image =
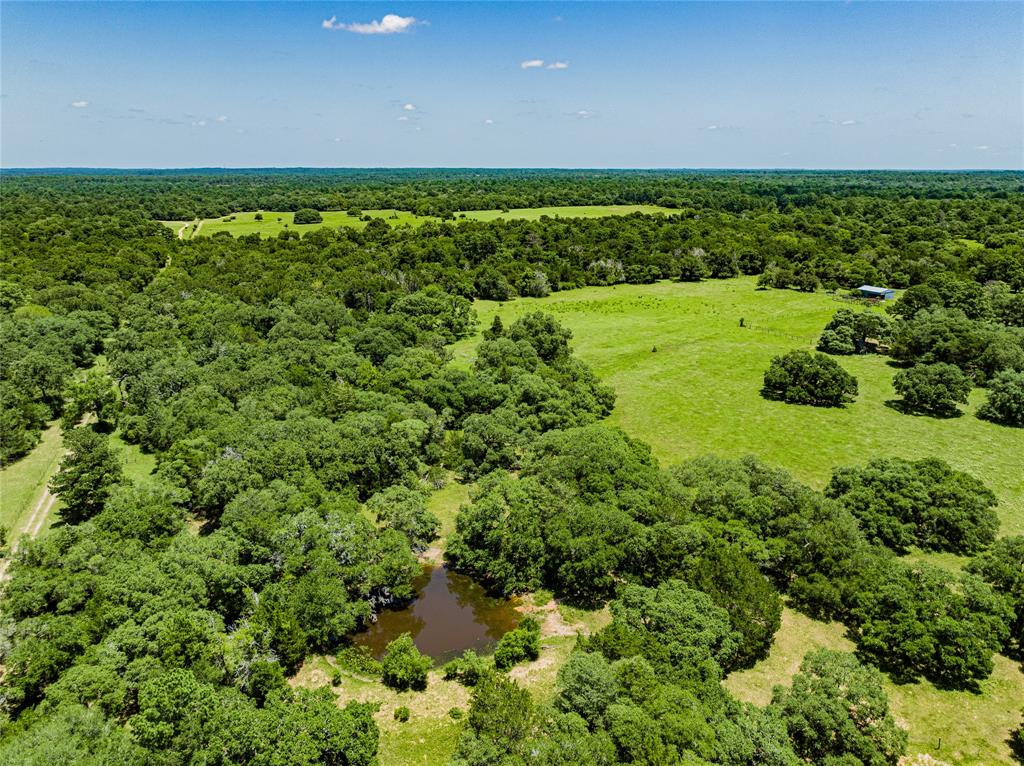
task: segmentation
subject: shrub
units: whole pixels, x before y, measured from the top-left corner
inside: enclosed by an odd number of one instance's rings
[[[488,662],[471,649],[465,651],[461,657],[447,663],[443,669],[443,676],[445,680],[454,680],[467,687],[475,686],[479,680],[489,669]]]
[[[431,658],[422,654],[415,645],[409,633],[404,633],[387,646],[382,662],[382,679],[384,684],[399,691],[410,689],[421,690],[425,689],[427,684],[427,675],[432,666]]]
[[[972,386],[970,378],[959,368],[945,362],[927,365],[920,365],[898,372],[893,379],[894,390],[902,397],[903,405],[908,411],[942,415],[950,415],[958,412],[956,404],[967,402]]]
[[[987,398],[978,411],[978,416],[995,422],[1018,427],[1024,426],[1024,372],[1003,371],[995,376],[989,383]]]
[[[506,670],[520,662],[536,660],[539,656],[540,646],[540,627],[536,620],[530,617],[525,617],[517,628],[505,634],[500,641],[494,656],[495,666],[500,670]]]
[[[448,712],[449,717],[454,720],[460,720],[465,715],[462,709],[458,707],[451,707]]]
[[[393,716],[395,721],[402,722],[407,722],[410,718],[410,713],[409,708],[405,706],[402,706],[395,709]]]
[[[363,675],[380,677],[382,673],[382,663],[371,655],[366,647],[349,646],[338,650],[335,656],[335,662],[338,667]]]
[[[263,217],[262,213],[257,212],[254,216],[254,220],[257,221],[262,221]]]
[[[765,398],[785,401],[791,403],[838,407],[855,398],[858,390],[856,379],[832,359],[823,354],[798,350],[774,358],[765,374],[762,394]]]
[[[304,208],[295,212],[293,220],[295,224],[310,224],[321,223],[323,219],[320,213],[314,209]]]

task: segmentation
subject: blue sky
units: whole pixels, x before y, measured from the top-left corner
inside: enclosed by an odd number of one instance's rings
[[[0,7],[2,85],[0,159],[4,167],[71,166],[161,167],[368,166],[950,168],[1023,168],[1024,155],[1024,3],[384,3],[4,3]]]

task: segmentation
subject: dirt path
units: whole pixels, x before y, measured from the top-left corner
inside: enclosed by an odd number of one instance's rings
[[[8,577],[7,571],[10,563],[16,554],[23,539],[27,537],[32,538],[39,534],[43,528],[56,502],[57,497],[49,491],[49,478],[43,488],[43,492],[10,547],[10,552],[8,556],[0,560],[0,582],[6,581]]]
[[[50,480],[57,471],[64,456],[68,454],[67,450],[61,449],[58,456],[51,465],[43,485],[42,492],[29,515],[18,530],[12,530],[11,538],[13,539],[8,555],[0,560],[0,584],[8,579],[8,569],[10,564],[17,552],[23,539],[37,537],[44,529],[57,502],[57,497],[51,493],[49,486]],[[92,415],[87,413],[77,425],[82,426],[92,421]]]
[[[186,222],[177,230],[177,235],[178,239],[182,240],[186,239],[185,233],[189,226],[195,225],[195,229],[188,238],[189,240],[198,233],[202,226],[203,219],[194,219],[191,221]]]

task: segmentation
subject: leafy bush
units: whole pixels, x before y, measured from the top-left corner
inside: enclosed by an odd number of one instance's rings
[[[410,718],[410,712],[409,708],[405,706],[395,708],[393,715],[394,720],[401,722],[407,722]]]
[[[307,208],[303,208],[296,211],[293,219],[295,224],[310,224],[321,223],[323,220],[322,215],[316,210]]]
[[[823,354],[797,350],[774,358],[764,376],[763,396],[791,403],[838,407],[855,398],[858,392],[857,381],[834,360]]]
[[[401,691],[409,689],[422,690],[426,688],[428,673],[433,664],[431,658],[422,654],[416,647],[410,634],[404,633],[387,645],[382,661],[382,679],[384,684],[394,689]]]
[[[443,671],[444,680],[454,680],[467,687],[475,686],[483,675],[490,670],[489,662],[471,649],[465,651],[462,656],[445,664]]]
[[[340,667],[358,674],[375,677],[379,677],[383,670],[381,662],[373,657],[365,646],[346,646],[338,649],[335,654],[335,662]]]
[[[501,639],[496,649],[494,657],[495,667],[500,670],[506,670],[521,662],[537,660],[540,650],[540,627],[538,622],[531,617],[525,617],[515,629],[506,633]]]

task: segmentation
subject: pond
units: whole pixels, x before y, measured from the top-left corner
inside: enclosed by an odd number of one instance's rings
[[[521,616],[510,600],[490,597],[482,587],[470,578],[441,567],[429,566],[414,582],[418,596],[402,610],[384,610],[369,628],[353,637],[354,643],[367,648],[379,660],[389,642],[406,632],[410,633],[419,650],[441,663],[459,656],[466,648],[482,653],[492,650],[504,633],[516,627]]]

